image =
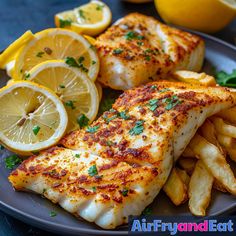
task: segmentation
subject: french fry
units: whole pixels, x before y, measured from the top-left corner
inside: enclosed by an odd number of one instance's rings
[[[177,167],[176,166],[176,171],[179,176],[186,186],[188,187],[190,179],[190,178],[186,171],[181,169]]]
[[[197,216],[205,216],[206,212],[206,208],[208,207],[211,197],[211,192],[214,179],[212,175],[207,169],[204,164],[202,160],[198,160],[192,175],[190,179],[189,188],[188,195],[189,193],[189,208],[192,214],[196,215]]]
[[[216,83],[215,78],[204,73],[198,73],[190,71],[180,70],[173,73],[174,78],[180,81],[188,83],[201,84],[207,86],[212,86],[216,85]]]
[[[232,148],[226,148],[227,151],[231,160],[235,162],[236,162],[236,147]]]
[[[228,191],[233,194],[236,195],[236,180],[232,171],[229,165],[226,161],[225,157],[221,154],[220,150],[214,145],[210,143],[204,138],[198,134],[196,134],[189,144],[190,147],[195,153],[202,160],[206,167],[211,173],[227,190]]]
[[[166,194],[175,205],[177,206],[183,203],[188,200],[187,188],[186,186],[179,175],[178,174],[175,168],[173,168],[168,179],[163,188],[163,189]]]
[[[197,159],[187,158],[183,158],[181,157],[178,161],[179,166],[183,169],[190,175],[192,174],[195,167],[195,165],[197,161]]]
[[[232,107],[232,108],[226,110],[220,111],[222,112],[217,113],[217,117],[218,116],[224,119],[225,120],[229,121],[231,123],[236,125],[236,107]]]
[[[215,127],[217,132],[221,134],[235,138],[236,138],[236,127],[232,125],[225,123],[223,119],[219,117],[214,117],[216,116],[212,117],[211,118],[211,119]]]
[[[193,151],[187,146],[182,154],[183,157],[190,158],[196,158],[196,157]]]
[[[208,119],[204,122],[204,124],[199,128],[201,129],[199,129],[202,136],[209,142],[213,144],[218,147],[222,154],[226,156],[226,152],[225,151],[220,144],[217,138],[217,134],[213,123]]]

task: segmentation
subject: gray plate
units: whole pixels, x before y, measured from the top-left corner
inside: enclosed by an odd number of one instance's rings
[[[123,235],[127,234],[127,226],[122,226],[113,231],[105,231],[92,224],[80,219],[78,220],[69,214],[40,196],[29,193],[15,192],[12,188],[7,179],[9,172],[4,165],[4,158],[9,155],[8,151],[4,150],[0,152],[0,194],[0,208],[9,214],[25,222],[49,231],[69,235],[82,235],[86,234],[93,235]],[[204,71],[211,73],[214,66],[218,70],[224,70],[230,73],[236,66],[236,48],[222,41],[206,35],[200,34],[204,39],[206,43],[206,57]],[[172,215],[176,216],[181,215],[190,215],[186,204],[176,208],[167,198],[163,193],[160,193],[152,204],[153,214],[158,215]],[[214,191],[210,207],[209,206],[208,215],[217,215],[235,210],[236,210],[236,198],[230,195],[217,192]],[[0,86],[6,85],[7,78],[3,71],[0,71]],[[51,210],[57,212],[57,216],[52,218],[50,215]]]

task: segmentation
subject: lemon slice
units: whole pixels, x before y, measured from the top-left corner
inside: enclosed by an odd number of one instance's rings
[[[97,0],[93,0],[86,4],[72,10],[59,13],[55,15],[55,23],[57,27],[68,28],[76,32],[86,34],[91,36],[95,36],[102,32],[108,27],[111,22],[112,16],[111,12],[108,6],[102,2]]]
[[[68,131],[80,128],[94,120],[97,114],[99,105],[99,97],[98,92],[94,84],[82,70],[76,68],[70,67],[63,61],[58,60],[56,61],[50,61],[44,62],[40,64],[35,67],[29,72],[30,74],[29,80],[44,86],[50,89],[55,92],[64,104],[68,114],[69,122],[68,127]],[[81,115],[88,121],[84,123],[80,123],[80,119]]]
[[[21,48],[28,42],[34,38],[34,36],[32,32],[30,31],[26,31],[23,35],[11,44],[9,45],[7,49],[4,50],[2,54],[0,54],[0,68],[2,69],[6,69],[6,65],[10,62],[14,60],[16,57]]]
[[[97,54],[93,46],[82,36],[76,33],[69,30],[63,29],[47,29],[36,34],[34,39],[29,42],[22,49],[19,53],[15,63],[14,74],[13,76],[15,80],[23,79],[28,77],[28,72],[36,65],[47,60],[64,59],[68,57],[75,58],[73,59],[77,62],[73,65],[79,67],[87,73],[90,79],[94,81],[96,79],[99,69],[99,62]]]
[[[95,84],[96,87],[98,92],[99,97],[99,101],[101,101],[103,93],[102,87],[100,83],[96,81]]]
[[[65,132],[67,127],[68,119],[66,111],[62,103],[59,98],[47,89],[34,83],[26,82],[16,82],[8,86],[4,87],[0,90],[0,141],[9,149],[17,153],[26,155],[30,153],[44,149],[56,144],[61,139]]]

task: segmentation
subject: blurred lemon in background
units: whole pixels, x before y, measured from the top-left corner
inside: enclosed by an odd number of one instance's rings
[[[165,22],[181,26],[195,30],[201,31],[207,33],[213,33],[218,31],[222,29],[234,19],[236,15],[236,0],[181,0],[183,1],[175,0],[154,0],[158,12],[162,18]]]

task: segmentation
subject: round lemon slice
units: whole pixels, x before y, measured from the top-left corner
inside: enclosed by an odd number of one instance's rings
[[[22,47],[27,43],[35,37],[31,31],[26,31],[23,35],[7,47],[0,55],[0,68],[2,69],[6,69],[6,65],[10,63],[11,61],[15,60],[16,57]]]
[[[29,76],[29,72],[33,67],[42,62],[50,60],[72,58],[73,62],[70,61],[70,66],[78,67],[88,74],[89,78],[94,81],[96,79],[99,69],[99,60],[96,51],[92,45],[82,36],[72,31],[64,29],[47,29],[35,34],[35,38],[29,42],[22,49],[19,53],[17,57],[15,62],[14,73],[13,78],[16,80],[25,79]]]
[[[44,86],[48,88],[58,95],[58,96],[64,104],[68,114],[69,122],[68,127],[68,131],[74,130],[87,125],[89,123],[94,120],[97,114],[99,105],[99,97],[98,92],[95,85],[88,77],[86,73],[79,69],[68,66],[64,61],[58,60],[56,61],[50,61],[44,62],[40,64],[35,67],[29,72],[30,74],[29,80]],[[81,117],[84,119],[81,122]]]
[[[26,82],[16,82],[8,86],[4,87],[0,90],[0,141],[10,150],[22,155],[28,155],[32,152],[38,151],[49,147],[56,144],[61,139],[65,132],[67,127],[68,119],[66,111],[62,103],[59,98],[47,89],[34,83]]]
[[[111,22],[112,16],[111,12],[108,6],[102,2],[97,0],[93,0],[86,4],[72,10],[59,13],[55,15],[55,23],[57,27],[66,28],[68,28],[76,32],[86,34],[91,36],[95,36],[102,32],[108,27]]]

